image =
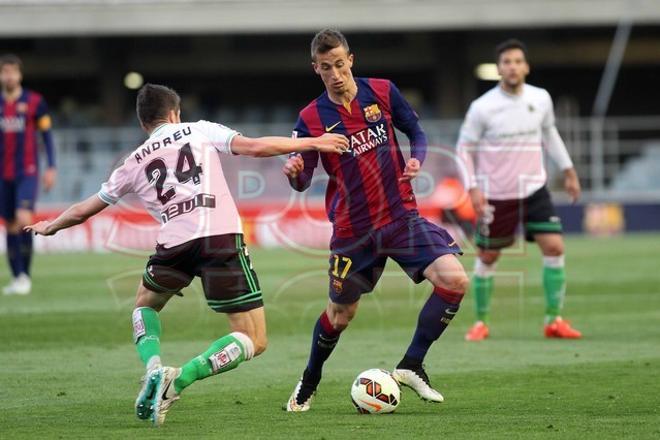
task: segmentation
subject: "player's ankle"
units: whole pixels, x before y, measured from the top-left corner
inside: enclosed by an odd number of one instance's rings
[[[417,359],[412,358],[407,356],[404,356],[397,366],[396,368],[398,369],[402,369],[415,370],[421,368],[422,368],[422,361]]]

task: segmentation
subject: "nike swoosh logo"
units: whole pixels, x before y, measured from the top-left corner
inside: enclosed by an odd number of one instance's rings
[[[445,313],[450,315],[454,315],[458,312],[456,310],[446,309],[445,308]]]
[[[331,126],[326,126],[325,129],[326,132],[330,132],[340,124],[341,124],[341,121],[338,122]]]
[[[448,247],[450,247],[456,245],[456,241],[454,241],[450,243],[449,242]]]
[[[167,395],[173,382],[174,381],[170,381],[165,389],[161,394],[161,400],[168,400],[169,398]]]
[[[382,410],[382,406],[378,404],[374,403],[366,402],[368,401],[361,400],[361,402],[372,407],[376,409],[376,411],[380,411]]]

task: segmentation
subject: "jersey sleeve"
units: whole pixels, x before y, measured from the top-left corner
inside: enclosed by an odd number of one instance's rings
[[[464,166],[464,173],[460,173],[464,176],[464,184],[469,190],[478,186],[477,177],[475,171],[475,162],[474,157],[476,153],[476,147],[484,133],[485,128],[476,105],[472,103],[467,113],[464,121],[461,127],[456,149],[458,158]]]
[[[298,191],[303,191],[310,186],[314,171],[318,164],[319,154],[317,151],[306,151],[301,153],[297,153],[301,156],[304,162],[304,169],[295,179],[289,179],[289,182],[292,188]],[[312,137],[307,126],[301,116],[299,117],[292,133],[292,138],[297,138]],[[295,155],[296,153],[291,153]]]
[[[120,198],[129,193],[134,192],[133,187],[133,170],[129,167],[128,160],[113,171],[109,179],[103,183],[100,190],[97,195],[104,203],[115,205]]]
[[[472,145],[477,144],[482,138],[485,128],[477,106],[473,103],[470,107],[466,115],[460,130],[459,138],[458,142],[459,146]]]
[[[543,119],[542,124],[542,128],[547,129],[553,127],[556,123],[553,104],[552,99],[550,95],[546,93],[547,97],[546,98],[548,102],[546,108],[546,112]]]
[[[39,102],[36,109],[35,115],[37,126],[40,131],[46,131],[51,129],[52,124],[47,103],[43,97],[39,97]]]
[[[417,114],[403,96],[394,83],[390,82],[390,103],[394,126],[406,134],[410,141],[411,147],[411,157],[418,159],[422,164],[425,159],[428,141],[425,134],[419,123],[419,118]]]
[[[234,137],[241,134],[239,132],[220,124],[207,121],[200,121],[196,123],[197,128],[210,140],[211,146],[220,152],[226,154],[232,154],[231,147],[231,143]]]

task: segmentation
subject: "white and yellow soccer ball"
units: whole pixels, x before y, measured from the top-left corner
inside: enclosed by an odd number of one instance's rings
[[[399,406],[401,392],[399,384],[392,376],[390,372],[380,369],[369,369],[359,374],[352,384],[351,393],[351,399],[358,412],[362,414],[387,413],[392,413]]]

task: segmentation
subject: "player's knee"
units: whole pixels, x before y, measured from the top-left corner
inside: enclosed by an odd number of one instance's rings
[[[489,265],[496,263],[499,258],[500,254],[500,252],[492,251],[481,251],[478,257],[484,264]]]
[[[268,341],[266,335],[258,335],[252,338],[254,347],[254,356],[257,356],[263,353],[267,349]]]
[[[21,228],[20,224],[16,219],[9,221],[6,222],[6,228],[8,233],[13,234],[17,234],[21,232]]]
[[[553,243],[548,245],[544,247],[543,251],[543,255],[546,256],[550,256],[555,257],[560,256],[564,254],[564,247],[562,242],[557,242],[559,243]]]
[[[14,222],[16,224],[16,228],[20,230],[24,227],[31,224],[33,220],[33,216],[31,211],[23,209],[18,209],[16,215]]]
[[[436,287],[447,291],[454,292],[458,295],[463,295],[467,290],[469,286],[470,281],[468,276],[464,273],[465,272],[444,278],[440,284]]]
[[[464,271],[462,274],[458,275],[455,279],[453,283],[453,290],[459,292],[465,292],[469,289],[470,280],[466,273]]]
[[[350,322],[351,318],[345,315],[341,314],[336,314],[330,321],[334,330],[338,332],[345,330],[348,326]]]
[[[155,293],[145,288],[144,286],[140,285],[136,297],[135,306],[136,308],[143,307],[148,307],[153,309],[159,313],[163,308],[167,302],[167,299],[169,299],[169,295]]]

